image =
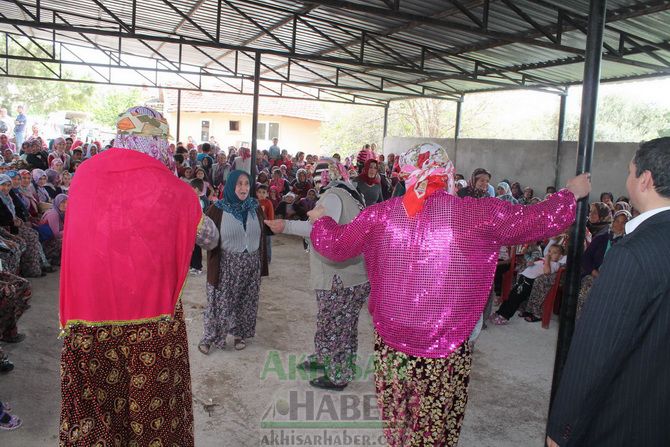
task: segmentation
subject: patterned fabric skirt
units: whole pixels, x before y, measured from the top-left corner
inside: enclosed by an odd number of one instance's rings
[[[40,247],[39,236],[36,230],[25,224],[18,228],[18,234],[14,235],[4,228],[0,229],[0,235],[3,239],[8,240],[18,246],[21,253],[19,269],[21,276],[26,277],[40,277],[42,272],[41,267]]]
[[[9,251],[0,251],[0,259],[2,262],[2,266],[3,270],[15,274],[19,275],[19,269],[22,253],[19,245],[13,241],[9,239],[3,238],[1,235],[0,238],[5,245],[11,250]]]
[[[316,294],[318,306],[317,325],[315,336],[315,353],[308,357],[308,361],[317,362],[325,366],[326,375],[334,384],[343,385],[352,381],[354,376],[353,366],[355,363],[358,344],[358,320],[361,309],[370,294],[370,286],[367,282],[360,285],[344,288],[339,276],[334,276],[331,290],[316,290]]]
[[[578,301],[576,313],[576,318],[579,318],[582,310],[594,281],[594,276],[588,275],[582,279],[578,297]]]
[[[467,392],[472,359],[471,350],[468,343],[464,343],[448,357],[436,358],[414,357],[396,350],[385,344],[379,335],[375,332],[375,348],[376,362],[375,381],[378,403],[384,424],[384,434],[389,445],[393,447],[426,446],[455,446],[458,442],[468,396]]]
[[[181,304],[178,304],[174,319],[135,324],[91,327],[75,326],[65,338],[61,360],[61,381],[62,403],[60,425],[60,446],[190,447],[194,446],[192,400],[187,337]]]
[[[548,274],[544,274],[540,276],[534,281],[532,290],[528,300],[520,308],[521,311],[530,312],[537,318],[541,318],[543,314],[543,308],[544,302],[555,281],[557,273],[552,273]]]
[[[0,338],[11,338],[17,335],[18,331],[17,326],[17,321],[29,306],[28,302],[31,295],[31,284],[25,279],[12,274],[6,271],[0,271]]]
[[[50,264],[55,265],[60,265],[62,246],[62,238],[53,237],[53,238],[43,242],[42,246],[44,250],[44,253]]]
[[[226,337],[230,332],[234,337],[246,339],[254,337],[256,325],[259,297],[261,274],[261,268],[260,249],[253,253],[242,253],[222,252],[220,265],[219,283],[216,288],[207,283],[207,306],[204,312],[204,329],[201,344],[213,345],[221,349],[225,347]]]

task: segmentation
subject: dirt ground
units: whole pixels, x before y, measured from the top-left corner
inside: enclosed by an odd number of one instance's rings
[[[190,277],[183,296],[188,328],[194,404],[196,447],[280,445],[385,445],[379,426],[371,369],[373,342],[371,321],[366,307],[362,310],[359,326],[359,376],[341,393],[316,390],[308,385],[309,377],[296,373],[295,365],[313,349],[316,306],[313,290],[309,288],[308,257],[298,239],[278,235],[273,242],[273,259],[270,278],[263,278],[256,336],[243,351],[214,351],[206,357],[195,349],[202,330],[202,313],[205,300],[205,276]],[[558,324],[554,321],[548,331],[515,317],[507,327],[491,327],[483,332],[476,346],[470,389],[460,447],[542,446]],[[0,400],[11,402],[14,410],[24,421],[23,427],[13,432],[0,432],[0,445],[4,447],[56,446],[60,405],[59,380],[59,359],[61,342],[58,338],[58,275],[52,274],[33,281],[32,308],[22,317],[19,327],[28,336],[23,343],[4,346],[17,368],[13,372],[0,377]]]

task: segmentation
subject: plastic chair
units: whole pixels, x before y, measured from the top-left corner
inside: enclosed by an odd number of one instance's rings
[[[543,303],[542,324],[542,328],[548,329],[551,319],[552,312],[556,312],[556,304],[560,301],[561,283],[562,278],[565,272],[565,268],[561,267],[557,272],[555,280]]]
[[[507,300],[512,289],[514,282],[515,273],[516,265],[516,259],[517,255],[515,246],[509,246],[510,258],[510,266],[509,270],[504,273],[501,286],[501,301],[503,302]]]

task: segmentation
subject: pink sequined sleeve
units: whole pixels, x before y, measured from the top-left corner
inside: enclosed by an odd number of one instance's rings
[[[528,206],[516,205],[495,199],[485,199],[488,206],[484,208],[487,216],[481,220],[482,230],[487,233],[491,240],[501,245],[514,245],[541,240],[557,235],[574,222],[575,218],[576,204],[575,196],[568,189],[563,189],[538,204]]]
[[[313,246],[318,253],[327,258],[336,262],[342,262],[348,259],[361,255],[367,237],[380,219],[380,215],[386,212],[385,202],[368,208],[361,212],[351,223],[344,225],[338,225],[335,220],[329,217],[324,217],[316,221],[313,226],[311,234],[311,239]]]

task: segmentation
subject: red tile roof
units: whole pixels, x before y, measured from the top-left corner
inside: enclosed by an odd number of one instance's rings
[[[210,93],[206,92],[182,91],[181,102],[181,112],[220,112],[252,115],[253,96],[243,95]],[[259,103],[259,115],[284,116],[319,121],[325,121],[325,114],[319,102],[299,100],[294,99],[261,97]],[[177,92],[173,90],[163,90],[164,113],[172,113],[177,111]]]

